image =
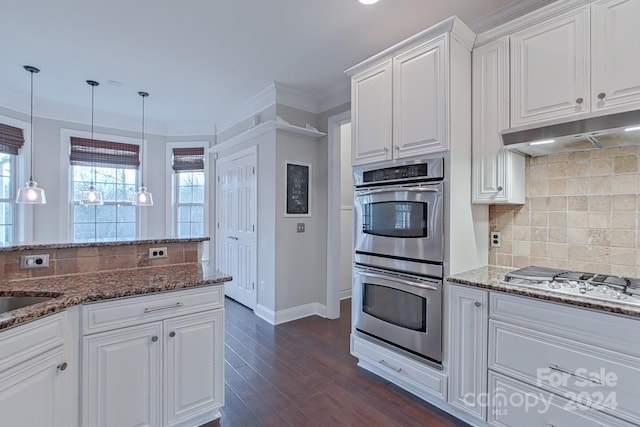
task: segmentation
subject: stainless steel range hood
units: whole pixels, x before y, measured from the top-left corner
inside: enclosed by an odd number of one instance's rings
[[[500,133],[504,147],[531,156],[539,156],[562,153],[634,145],[640,145],[640,109],[626,112],[589,117],[574,121],[568,122],[553,123],[542,127],[525,127],[508,129]]]

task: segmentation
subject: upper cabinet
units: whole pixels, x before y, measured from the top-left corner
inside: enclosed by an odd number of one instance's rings
[[[636,0],[600,0],[564,13],[511,34],[511,127],[579,116],[586,113],[597,113],[606,110],[622,111],[640,107],[640,58],[634,54],[640,34],[640,3]]]
[[[516,127],[522,125],[580,114],[590,110],[589,53],[589,7],[586,6],[530,27],[511,35],[511,126]]]
[[[506,203],[524,204],[525,200],[525,161],[522,155],[503,148],[499,133],[509,127],[509,38],[505,37],[473,50],[473,102],[472,153],[473,185],[472,194],[473,202],[489,204]]]
[[[347,71],[352,77],[352,165],[362,165],[388,160],[404,159],[448,150],[450,135],[449,112],[453,90],[450,85],[451,74],[466,69],[468,81],[468,58],[475,35],[456,18],[451,18],[369,59]]]

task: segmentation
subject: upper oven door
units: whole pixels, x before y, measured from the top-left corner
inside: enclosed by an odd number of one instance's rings
[[[443,184],[439,182],[431,184],[415,184],[362,188],[355,190],[356,235],[355,247],[356,251],[378,255],[437,262],[443,262]]]

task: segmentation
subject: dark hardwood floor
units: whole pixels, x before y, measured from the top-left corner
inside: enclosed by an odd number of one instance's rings
[[[388,382],[357,367],[355,358],[349,354],[350,312],[350,300],[341,302],[341,319],[329,320],[313,316],[274,327],[254,315],[252,311],[227,298],[226,302],[225,347],[225,403],[221,419],[202,427],[305,426],[415,426],[443,427],[466,425]]]

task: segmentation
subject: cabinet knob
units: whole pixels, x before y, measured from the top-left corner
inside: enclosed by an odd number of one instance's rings
[[[57,369],[61,371],[67,370],[66,369],[68,366],[67,362],[64,362],[62,363],[58,365],[57,364]]]
[[[606,93],[602,92],[598,94],[597,97],[598,99],[602,100],[606,97]]]
[[[176,334],[175,331],[171,331],[169,334],[169,337],[173,337],[171,338],[175,337]]]
[[[475,301],[474,304],[475,307],[481,307],[482,305],[482,303],[478,301]]]
[[[584,100],[582,97],[580,97],[576,99],[576,103],[580,105],[581,104],[585,101]]]
[[[159,338],[157,337],[159,336],[152,336],[151,341],[153,342],[157,342]]]
[[[383,149],[385,153],[388,153],[389,150],[388,147],[384,147]]]
[[[498,192],[503,191],[503,186],[498,186],[497,189]]]

